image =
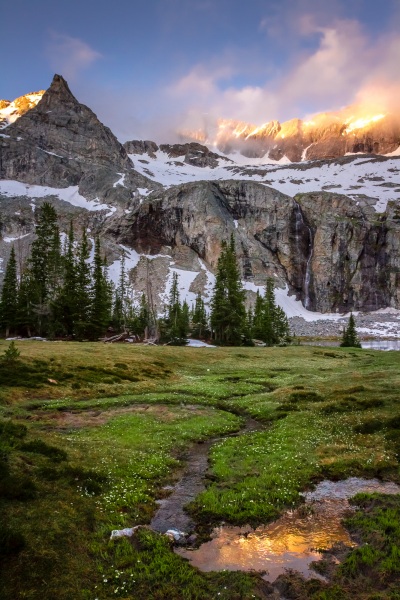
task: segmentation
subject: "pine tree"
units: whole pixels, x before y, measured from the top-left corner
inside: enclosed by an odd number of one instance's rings
[[[263,307],[263,335],[261,339],[265,342],[267,346],[271,346],[277,344],[279,340],[277,334],[275,325],[276,311],[277,310],[274,293],[274,287],[272,279],[268,278],[266,285]]]
[[[344,329],[340,346],[343,347],[353,347],[360,348],[362,347],[357,335],[356,327],[356,323],[353,315],[351,312],[349,319],[347,328]]]
[[[138,313],[137,322],[137,329],[135,332],[141,337],[148,338],[148,333],[149,327],[151,320],[151,315],[147,300],[144,292],[141,297]]]
[[[166,316],[162,336],[163,340],[173,345],[185,345],[187,342],[189,319],[189,309],[187,303],[181,306],[178,284],[178,276],[176,272],[173,272],[173,276],[168,306],[167,305]]]
[[[1,329],[5,332],[5,336],[8,337],[10,333],[15,331],[17,323],[17,309],[18,305],[17,288],[17,279],[16,260],[14,247],[12,247],[5,273],[0,302],[0,319]]]
[[[239,268],[238,269],[234,238],[232,234],[229,245],[224,242],[221,245],[221,253],[218,261],[217,268],[216,280],[213,297],[211,303],[211,324],[215,341],[219,344],[224,345],[240,345],[243,340],[243,331],[245,323],[246,314],[244,302],[244,292],[242,286]]]
[[[256,299],[254,309],[254,314],[252,320],[252,337],[258,340],[263,340],[264,336],[264,299],[261,295],[257,289]]]
[[[61,284],[58,295],[53,303],[53,318],[49,328],[56,335],[66,335],[72,337],[75,333],[75,329],[77,318],[77,298],[76,294],[77,284],[77,267],[75,255],[75,243],[73,225],[71,221],[65,248],[64,254],[62,258],[63,275]]]
[[[123,252],[121,257],[120,270],[120,275],[118,285],[115,291],[115,295],[113,307],[113,315],[112,319],[113,325],[118,331],[126,330],[127,324],[127,300],[126,293],[127,287],[125,265],[125,256]]]
[[[61,263],[62,265],[60,235],[57,219],[57,213],[51,204],[45,202],[38,211],[36,234],[36,238],[32,244],[31,255],[29,261],[29,268],[31,272],[29,279],[31,287],[30,291],[35,319],[35,325],[39,335],[47,333],[51,312],[50,303],[55,299],[61,283]]]
[[[88,261],[90,254],[86,231],[83,227],[81,240],[78,246],[76,268],[76,320],[75,325],[76,337],[81,340],[88,336],[89,330],[91,303],[90,291],[91,285],[91,269]]]
[[[104,263],[101,256],[100,241],[98,236],[95,241],[95,245],[93,271],[93,277],[91,293],[91,302],[89,330],[88,332],[90,339],[96,339],[104,333],[110,319],[110,287],[103,270],[104,268]]]
[[[33,311],[32,294],[33,284],[31,270],[27,269],[22,273],[18,290],[17,309],[17,329],[20,334],[31,337],[34,326],[35,316]]]
[[[191,333],[194,338],[202,338],[206,337],[209,332],[208,331],[207,314],[205,308],[204,302],[202,298],[200,293],[198,293],[195,301],[195,305],[192,311],[191,318]]]

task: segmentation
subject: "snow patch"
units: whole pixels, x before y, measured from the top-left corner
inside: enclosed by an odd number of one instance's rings
[[[115,188],[119,185],[125,187],[126,187],[124,183],[126,175],[121,173],[117,173],[117,175],[120,175],[120,179],[119,179],[113,184],[113,188]]]
[[[7,243],[11,243],[15,241],[26,237],[30,235],[30,233],[29,233],[14,237],[5,237],[4,236],[3,241]]]
[[[56,188],[45,186],[31,185],[12,180],[0,180],[0,193],[9,196],[26,196],[33,199],[44,198],[51,196],[55,196],[64,201],[74,206],[82,208],[91,211],[109,210],[106,216],[111,216],[117,209],[105,204],[101,204],[97,198],[94,200],[88,200],[79,193],[78,186],[70,186],[66,188]]]
[[[202,347],[213,348],[217,348],[215,347],[217,346],[208,344],[200,340],[191,339],[187,339],[187,347],[191,347],[198,348]]]

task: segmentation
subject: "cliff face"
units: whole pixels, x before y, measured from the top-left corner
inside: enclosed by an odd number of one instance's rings
[[[128,245],[145,254],[182,253],[182,248],[188,248],[214,268],[220,252],[220,241],[234,235],[244,279],[258,285],[264,284],[266,276],[272,276],[278,284],[288,286],[309,310],[328,311],[346,311],[352,308],[367,311],[389,306],[400,308],[399,286],[400,214],[394,203],[390,203],[385,213],[378,214],[366,203],[352,201],[346,196],[323,192],[298,195],[293,199],[267,186],[251,182],[224,181],[220,182],[203,182],[172,187],[162,194],[153,193],[129,216],[112,225],[108,231],[121,243]]]

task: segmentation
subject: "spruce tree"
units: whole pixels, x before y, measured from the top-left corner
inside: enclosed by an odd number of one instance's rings
[[[120,275],[118,285],[115,291],[115,294],[113,308],[113,318],[112,316],[113,326],[119,331],[126,330],[127,322],[127,302],[126,293],[127,287],[125,265],[125,256],[123,252],[121,257],[120,270]]]
[[[75,255],[75,242],[73,226],[71,221],[65,248],[64,254],[62,258],[62,271],[63,275],[61,284],[58,295],[53,303],[53,321],[48,328],[55,334],[66,335],[72,337],[75,333],[75,329],[77,318],[77,298],[76,294],[77,286],[77,267]]]
[[[276,311],[277,307],[275,301],[273,280],[269,277],[266,284],[264,300],[262,325],[263,335],[261,339],[265,342],[267,346],[271,346],[277,344],[279,340],[277,334],[275,325]]]
[[[208,333],[207,314],[205,308],[204,302],[199,291],[196,297],[195,305],[192,311],[191,318],[191,333],[194,338],[202,338],[206,337]]]
[[[243,340],[243,331],[245,324],[246,314],[244,302],[244,293],[241,281],[240,273],[237,262],[234,239],[232,234],[229,245],[223,241],[221,245],[221,253],[218,261],[217,268],[216,280],[213,297],[211,303],[211,324],[215,341],[219,344],[224,345],[240,345]]]
[[[17,311],[17,329],[20,334],[31,337],[34,327],[35,316],[33,311],[34,309],[32,301],[32,291],[33,287],[32,276],[31,270],[27,269],[22,273],[18,290]]]
[[[103,270],[104,264],[101,254],[100,241],[98,236],[95,241],[95,246],[93,266],[93,276],[91,294],[90,320],[88,333],[91,340],[95,339],[104,334],[110,319],[110,287]]]
[[[36,238],[32,244],[29,266],[31,273],[29,278],[31,299],[35,316],[35,325],[39,335],[47,333],[51,312],[50,304],[55,299],[61,283],[61,251],[60,234],[58,224],[57,213],[51,204],[45,202],[38,211],[36,231]]]
[[[14,247],[12,247],[5,273],[1,295],[0,306],[0,319],[1,329],[5,332],[5,336],[8,337],[11,332],[15,332],[17,321],[17,309],[18,305],[17,288],[17,277],[16,260]]]
[[[263,340],[264,336],[264,299],[261,295],[259,291],[257,290],[256,300],[254,308],[254,313],[252,317],[252,337],[259,340]]]
[[[85,228],[83,228],[81,240],[78,246],[76,268],[76,320],[75,325],[76,337],[81,340],[88,336],[89,330],[91,303],[90,291],[91,285],[91,271],[89,263],[89,248],[87,236]]]
[[[353,315],[351,312],[349,319],[347,328],[344,329],[340,346],[343,347],[353,347],[360,348],[362,347],[357,335],[356,326],[355,320]]]
[[[167,308],[163,334],[162,336],[163,340],[173,345],[185,345],[187,342],[189,319],[189,309],[187,303],[181,306],[180,301],[180,297],[178,285],[178,276],[176,272],[173,272],[173,276],[169,300]]]

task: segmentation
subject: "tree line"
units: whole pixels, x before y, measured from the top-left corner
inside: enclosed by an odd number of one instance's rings
[[[157,316],[150,294],[143,294],[138,302],[134,300],[133,290],[129,284],[123,255],[118,285],[114,286],[108,275],[106,259],[102,256],[99,238],[95,237],[92,261],[90,259],[90,246],[85,227],[77,241],[72,223],[67,234],[61,235],[56,211],[50,203],[44,203],[37,211],[35,237],[25,266],[21,273],[17,273],[16,255],[13,247],[6,267],[0,300],[0,327],[3,335],[37,336],[83,340],[97,340],[108,332],[129,332],[139,340],[150,337],[156,341],[178,345],[186,345],[188,336],[215,341],[217,345],[253,345],[254,338],[267,345],[285,344],[291,339],[288,320],[284,312],[275,302],[273,281],[268,278],[264,295],[257,293],[254,307],[246,310],[245,295],[238,266],[233,235],[228,243],[223,241],[217,266],[216,279],[208,316],[203,298],[198,294],[192,307],[180,299],[178,275],[174,272],[168,301],[163,317]]]

